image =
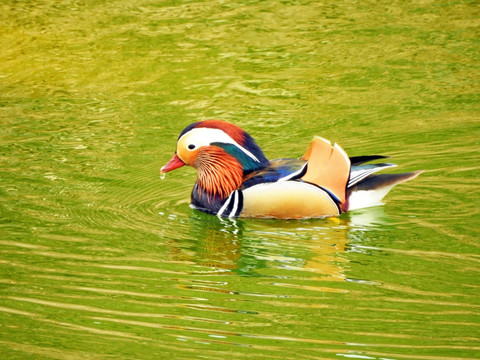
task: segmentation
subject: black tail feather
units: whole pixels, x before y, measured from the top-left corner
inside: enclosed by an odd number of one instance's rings
[[[358,183],[350,189],[351,192],[356,191],[364,191],[373,190],[389,186],[393,186],[406,181],[413,179],[424,171],[416,171],[412,172],[395,174],[386,174],[372,175],[366,178]]]
[[[372,175],[362,180],[347,190],[347,201],[342,206],[342,211],[352,210],[372,206],[380,205],[383,198],[394,186],[403,182],[413,179],[424,171],[414,171],[414,172],[395,174],[388,174]]]
[[[353,166],[358,165],[375,160],[389,158],[389,156],[375,155],[371,155],[367,156],[360,156],[350,157],[351,165]]]

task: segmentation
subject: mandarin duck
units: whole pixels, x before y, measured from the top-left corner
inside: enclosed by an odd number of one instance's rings
[[[197,178],[191,194],[191,206],[201,211],[221,217],[254,217],[288,219],[314,218],[336,216],[351,210],[381,204],[381,200],[395,185],[412,179],[419,175],[421,171],[396,174],[375,174],[377,171],[397,166],[391,163],[365,164],[371,161],[386,158],[380,155],[348,157],[344,150],[337,144],[332,145],[328,140],[316,136],[303,156],[298,159],[283,159],[268,160],[252,137],[238,126],[219,120],[207,120],[188,125],[179,135],[175,154],[167,164],[160,169],[162,174],[186,165],[194,167],[197,171]]]

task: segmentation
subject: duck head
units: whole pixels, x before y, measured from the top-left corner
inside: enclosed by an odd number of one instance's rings
[[[206,120],[189,125],[179,134],[176,151],[171,160],[161,168],[161,172],[165,173],[186,165],[194,167],[197,171],[197,189],[209,196],[218,196],[223,199],[227,197],[233,191],[240,187],[246,175],[268,166],[269,162],[251,136],[236,125],[218,120]]]

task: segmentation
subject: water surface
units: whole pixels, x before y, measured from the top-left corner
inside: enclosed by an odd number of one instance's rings
[[[480,352],[479,249],[479,82],[479,6],[473,1],[437,2],[195,1],[6,1],[1,5],[0,50],[1,162],[0,201],[1,230],[0,354],[7,359],[198,359],[475,359]],[[270,158],[301,156],[314,133],[340,143],[350,155],[384,154],[400,165],[398,171],[427,170],[418,178],[393,190],[384,206],[360,210],[336,218],[299,221],[222,220],[189,209],[189,195],[195,176],[193,169],[181,168],[160,181],[158,171],[172,156],[178,134],[188,123],[213,117],[231,121],[248,130]]]

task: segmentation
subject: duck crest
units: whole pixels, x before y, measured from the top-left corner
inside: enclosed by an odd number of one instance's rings
[[[238,144],[242,147],[240,149],[233,144],[217,142],[211,144],[222,147],[225,151],[236,158],[242,165],[247,173],[248,172],[260,169],[268,166],[269,161],[265,156],[260,148],[255,141],[249,134],[239,127],[233,124],[220,120],[206,120],[189,125],[180,135],[181,136],[194,128],[204,128],[221,130]]]
[[[218,129],[224,131],[228,135],[235,141],[243,146],[247,135],[247,133],[239,127],[233,124],[220,120],[207,120],[195,123],[195,128],[205,128]]]

